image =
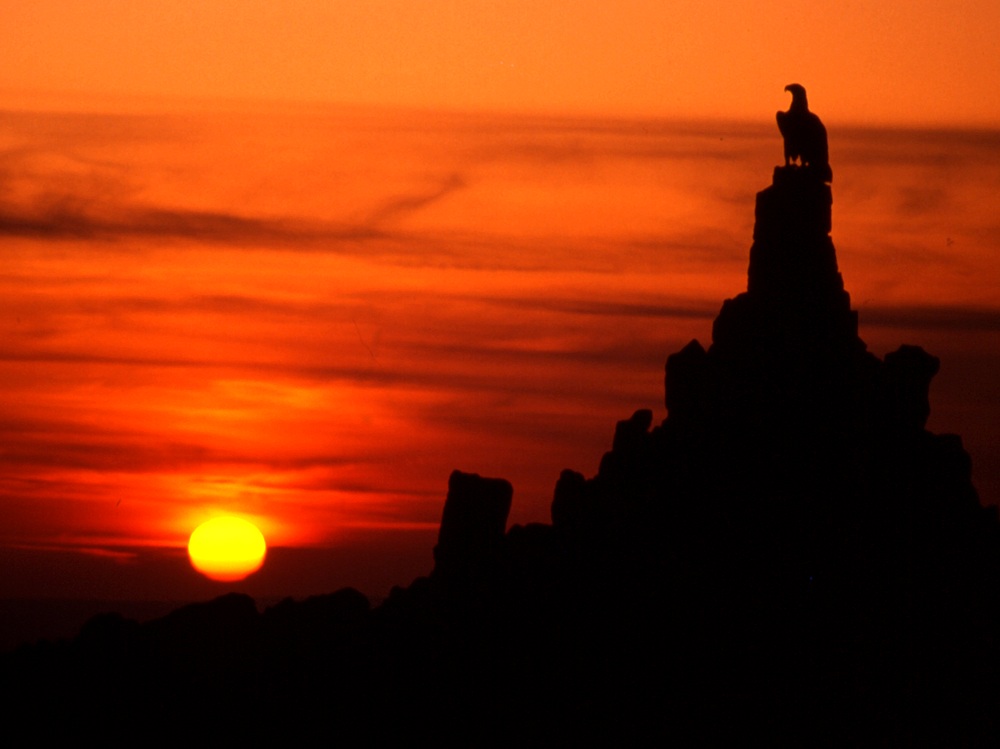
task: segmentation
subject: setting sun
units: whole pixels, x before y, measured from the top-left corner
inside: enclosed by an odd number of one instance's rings
[[[234,581],[242,579],[261,568],[266,552],[266,541],[259,529],[250,522],[238,517],[226,516],[212,519],[198,526],[189,537],[188,550],[193,567],[206,576],[216,581]]]

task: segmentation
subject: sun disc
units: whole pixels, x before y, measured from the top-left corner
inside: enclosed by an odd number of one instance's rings
[[[232,516],[216,517],[200,525],[192,532],[188,544],[188,552],[193,567],[202,574],[217,581],[233,581],[240,580],[257,571],[263,564],[266,552],[266,542],[260,530],[246,519]]]

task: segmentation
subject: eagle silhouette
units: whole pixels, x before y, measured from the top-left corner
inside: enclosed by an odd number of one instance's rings
[[[801,166],[812,170],[825,182],[832,182],[832,171],[829,164],[827,136],[826,129],[817,115],[809,111],[805,88],[798,83],[786,85],[785,90],[792,93],[792,102],[787,112],[778,111],[776,115],[778,127],[784,139],[784,153],[786,167],[798,161]]]

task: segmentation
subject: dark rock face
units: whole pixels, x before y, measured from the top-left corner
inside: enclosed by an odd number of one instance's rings
[[[449,489],[443,512],[437,545],[434,550],[435,574],[450,580],[472,579],[487,573],[487,569],[495,565],[501,550],[512,500],[513,488],[507,480],[483,478],[478,475],[454,471],[449,480]]]
[[[798,725],[794,713],[818,723],[839,716],[826,735],[851,744],[877,744],[884,741],[978,744],[997,727],[997,662],[994,634],[999,623],[996,587],[1000,580],[1000,548],[996,517],[982,508],[972,485],[970,462],[957,436],[928,434],[929,386],[940,362],[917,346],[904,346],[881,361],[865,350],[829,237],[831,197],[829,185],[799,167],[776,168],[773,184],[758,195],[747,291],[724,303],[707,350],[696,341],[668,358],[666,376],[667,421],[648,435],[658,459],[648,468],[656,478],[654,523],[691,532],[708,559],[690,545],[674,555],[703,564],[699,582],[725,577],[722,601],[699,605],[745,619],[741,633],[728,632],[722,646],[735,662],[761,672],[750,680],[758,697],[771,707],[794,705],[793,713],[781,712],[784,729]],[[952,693],[935,680],[946,673],[958,686]],[[878,719],[875,693],[881,693],[886,711]],[[803,724],[799,735],[818,737]],[[732,667],[713,663],[722,676]]]
[[[830,239],[832,193],[816,170],[792,165],[775,169],[773,184],[759,194],[746,291],[723,303],[708,349],[695,340],[666,360],[666,419],[657,425],[647,409],[619,422],[595,477],[563,470],[551,506],[552,523],[505,528],[513,494],[508,481],[452,473],[431,575],[397,589],[375,610],[355,591],[279,605],[259,615],[248,600],[231,596],[140,626],[110,615],[90,622],[74,644],[22,650],[5,660],[5,687],[19,686],[15,713],[71,735],[107,735],[101,707],[109,700],[136,725],[164,724],[184,737],[214,690],[224,695],[227,714],[252,719],[251,738],[286,739],[297,730],[370,744],[435,742],[467,746],[623,746],[660,744],[818,746],[996,746],[1000,721],[1000,525],[981,505],[971,481],[971,464],[958,436],[928,433],[929,386],[940,362],[917,346],[903,346],[882,361],[865,349]],[[123,721],[113,736],[130,737]]]

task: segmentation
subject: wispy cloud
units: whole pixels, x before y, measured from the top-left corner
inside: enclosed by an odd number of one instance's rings
[[[372,212],[365,223],[366,226],[380,226],[397,218],[418,211],[443,199],[466,186],[466,181],[460,174],[454,173],[449,175],[436,186],[423,193],[409,195],[395,196],[387,199]]]
[[[297,219],[267,219],[217,211],[174,210],[163,208],[121,207],[116,210],[92,211],[69,198],[54,200],[48,197],[42,204],[26,207],[0,205],[0,235],[45,240],[103,240],[150,239],[181,240],[221,244],[280,247],[288,245],[318,249],[332,249],[325,244],[341,240],[357,241],[386,236],[372,225],[331,225]]]
[[[375,128],[343,118],[301,123],[292,144],[287,120],[244,130],[209,121],[47,118],[7,119],[12,145],[0,158],[0,289],[5,301],[0,352],[3,520],[66,539],[178,533],[155,528],[204,502],[253,503],[253,511],[311,525],[429,523],[439,510],[448,473],[454,467],[510,477],[518,485],[518,520],[545,518],[554,480],[563,467],[594,468],[618,420],[640,407],[662,408],[663,362],[694,336],[707,345],[720,303],[745,289],[755,192],[767,185],[781,145],[772,127],[552,119],[439,118]],[[997,332],[995,245],[995,137],[967,143],[949,134],[853,132],[835,142],[834,233],[842,270],[866,329],[942,332],[954,339]]]
[[[991,309],[987,308],[952,306],[940,307],[936,306],[920,307],[901,306],[895,307],[865,306],[862,311],[863,321],[867,325],[895,328],[934,330],[949,330],[958,332],[981,331],[989,331],[1000,332],[1000,307]]]

